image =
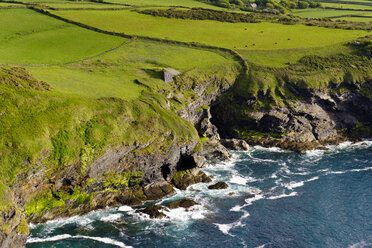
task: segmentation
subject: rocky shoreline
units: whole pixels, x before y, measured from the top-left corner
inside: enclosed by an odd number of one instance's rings
[[[49,220],[85,214],[93,210],[123,205],[140,206],[145,202],[158,200],[175,192],[175,188],[182,190],[195,183],[207,183],[212,180],[199,169],[206,165],[228,160],[231,156],[230,150],[249,150],[249,145],[261,145],[267,147],[277,147],[298,152],[314,149],[325,149],[325,145],[336,144],[349,140],[354,141],[372,137],[372,100],[354,89],[343,92],[326,89],[322,90],[300,89],[293,86],[288,94],[296,95],[298,99],[292,99],[282,96],[282,102],[256,108],[265,99],[270,102],[270,92],[260,92],[256,95],[248,94],[244,96],[236,94],[233,88],[236,82],[210,76],[206,81],[189,84],[192,91],[198,96],[184,108],[178,111],[178,115],[191,123],[201,138],[197,140],[180,141],[169,131],[159,138],[143,144],[125,144],[115,147],[109,147],[83,171],[80,163],[68,165],[51,172],[46,170],[42,159],[30,173],[19,174],[11,188],[12,192],[8,192],[12,199],[6,209],[0,211],[1,228],[4,235],[0,236],[0,247],[23,247],[28,234],[27,223],[41,223]],[[153,206],[141,211],[153,218],[162,218],[161,209],[179,207],[187,208],[197,204],[189,199],[182,199],[165,206]],[[210,190],[224,189],[227,185],[223,182],[210,186]],[[180,75],[175,78],[175,84],[182,85],[184,80],[191,80]],[[369,88],[372,80],[360,83]],[[168,99],[173,99],[173,95],[169,93]],[[240,80],[240,74],[234,80]],[[44,157],[48,156],[47,150]]]

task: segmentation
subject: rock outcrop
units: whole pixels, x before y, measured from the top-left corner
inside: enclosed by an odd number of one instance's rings
[[[0,248],[17,248],[24,247],[29,231],[28,225],[25,219],[24,215],[18,207],[13,204],[9,204],[3,207],[0,211]]]
[[[208,189],[215,190],[220,189],[224,189],[228,188],[228,185],[224,182],[216,182],[218,183],[208,186]]]
[[[190,185],[202,182],[205,183],[211,182],[211,178],[209,177],[203,172],[197,169],[192,169],[194,170],[189,170],[177,172],[172,179],[172,182],[175,187],[179,189],[184,190]]]
[[[198,205],[198,203],[193,200],[192,200],[188,198],[182,198],[184,199],[175,200],[177,201],[170,202],[164,205],[166,207],[170,209],[181,208],[179,207],[187,209],[195,205]]]
[[[253,110],[243,116],[233,115],[233,111],[226,102],[218,105],[212,110],[215,112],[215,118],[213,119],[225,137],[235,137],[245,139],[248,143],[266,146],[277,146],[282,148],[301,152],[311,149],[317,148],[327,144],[336,144],[349,139],[353,140],[365,137],[371,137],[372,114],[372,100],[356,92],[349,92],[341,94],[335,94],[317,91],[309,91],[307,99],[292,101],[287,101],[282,105],[273,105],[270,109],[266,108],[258,110]],[[244,101],[244,107],[254,104],[255,100],[251,100],[239,98],[231,100],[241,103]],[[222,144],[229,146],[226,142]],[[225,115],[223,113],[230,113]]]
[[[247,151],[249,150],[249,146],[245,140],[237,139],[223,139],[219,142],[221,142],[221,144],[227,148],[234,150],[241,151]]]

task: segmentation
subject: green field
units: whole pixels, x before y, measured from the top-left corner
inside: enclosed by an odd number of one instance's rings
[[[214,9],[219,9],[223,10],[223,8],[193,0],[107,0],[107,2],[113,3],[126,4],[136,6],[174,6],[193,7],[198,7]]]
[[[111,4],[104,4],[88,2],[66,2],[43,3],[41,4],[44,6],[45,6],[57,9],[116,9],[116,8],[120,9],[124,8],[128,8],[127,6]]]
[[[306,18],[327,18],[340,16],[347,15],[367,15],[372,13],[359,11],[349,10],[343,10],[323,9],[306,9],[304,10],[298,10],[294,11],[295,14],[301,17]]]
[[[323,4],[322,2],[322,7],[336,8],[347,9],[365,10],[372,10],[372,6],[366,5],[351,4],[335,3],[328,3],[324,2]]]
[[[350,0],[320,0],[322,8],[310,9],[299,9],[293,10],[293,13],[298,16],[306,18],[330,18],[338,20],[344,20],[352,22],[368,22],[368,18],[364,18],[363,16],[371,16],[372,12],[372,2],[365,0],[356,0],[358,1]],[[342,17],[347,15],[352,17]],[[336,18],[341,17],[343,18]]]
[[[150,16],[131,11],[124,10],[122,11],[52,11],[53,14],[102,29],[116,32],[120,32],[132,35],[148,36],[180,41],[187,42],[196,42],[209,45],[234,49],[265,49],[269,50],[317,47],[321,44],[324,46],[347,41],[363,36],[367,35],[367,31],[355,30],[345,30],[316,27],[312,27],[303,25],[285,25],[265,22],[259,23],[226,23],[215,21],[184,20]]]
[[[326,46],[311,48],[284,49],[276,50],[238,50],[239,54],[243,56],[248,62],[265,66],[274,67],[285,67],[291,64],[295,63],[304,56],[308,55],[329,56],[341,53],[350,53],[351,49],[343,44],[345,43],[339,43]]]
[[[0,9],[0,64],[41,64],[60,63],[67,62],[95,55],[123,43],[125,39],[118,37],[105,35],[84,29],[46,16],[27,9]]]
[[[48,82],[53,86],[54,90],[64,93],[92,97],[117,97],[125,99],[133,99],[139,97],[142,90],[145,90],[147,85],[151,88],[156,88],[160,89],[168,86],[162,81],[161,74],[162,69],[167,68],[173,68],[178,70],[184,72],[198,68],[203,68],[208,69],[219,64],[227,64],[232,61],[230,57],[210,51],[177,46],[147,41],[138,40],[100,57],[87,61],[61,67],[34,67],[28,68],[37,79]],[[141,84],[137,83],[136,80],[140,80]]]

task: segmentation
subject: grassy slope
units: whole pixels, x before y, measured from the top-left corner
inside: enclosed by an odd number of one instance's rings
[[[220,47],[244,49],[284,49],[316,47],[320,44],[327,45],[348,41],[367,34],[365,31],[330,29],[326,28],[303,26],[305,25],[286,25],[263,22],[264,23],[224,23],[216,21],[207,21],[172,19],[145,15],[130,11],[53,11],[54,14],[106,30],[124,33],[134,35],[140,35],[156,37],[188,42],[197,42]]]
[[[248,62],[264,66],[273,67],[285,67],[296,62],[303,57],[309,55],[328,56],[337,54],[342,53],[350,53],[351,49],[343,44],[345,43],[339,43],[326,46],[311,48],[284,49],[278,50],[238,50],[239,54],[243,56]]]
[[[0,9],[0,64],[34,64],[57,63],[67,62],[95,55],[123,43],[126,39],[118,37],[110,36],[79,28],[75,26],[43,15],[27,9]]]
[[[133,99],[138,97],[145,88],[134,81],[136,80],[149,85],[154,88],[161,88],[166,87],[161,78],[161,69],[170,67],[185,72],[194,68],[209,67],[219,64],[228,63],[230,59],[224,57],[220,54],[208,51],[148,41],[138,40],[98,58],[85,62],[63,67],[40,67],[28,68],[37,79],[49,82],[53,86],[55,90],[66,93],[95,97],[112,96],[127,99]]]

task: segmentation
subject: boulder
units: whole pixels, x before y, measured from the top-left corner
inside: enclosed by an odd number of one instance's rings
[[[198,203],[193,200],[186,198],[182,198],[184,199],[175,200],[177,201],[170,202],[164,205],[165,206],[171,209],[180,208],[178,207],[186,208],[186,209],[191,207],[195,205],[198,205]]]
[[[235,139],[222,139],[220,141],[222,145],[229,149],[240,151],[247,151],[249,150],[249,146],[247,142],[243,140]]]
[[[219,189],[224,189],[228,188],[228,185],[224,182],[216,182],[218,183],[208,186],[208,189],[214,190]]]
[[[186,190],[187,187],[193,184],[199,183],[204,182],[202,183],[207,183],[211,181],[211,178],[208,176],[203,172],[197,169],[194,169],[190,171],[184,171],[176,172],[173,178],[172,177],[172,182],[175,187],[182,190]]]
[[[159,205],[152,205],[154,206],[149,206],[142,210],[137,211],[148,215],[149,215],[150,218],[162,218],[167,216],[163,213],[159,211],[165,208],[164,207]]]

